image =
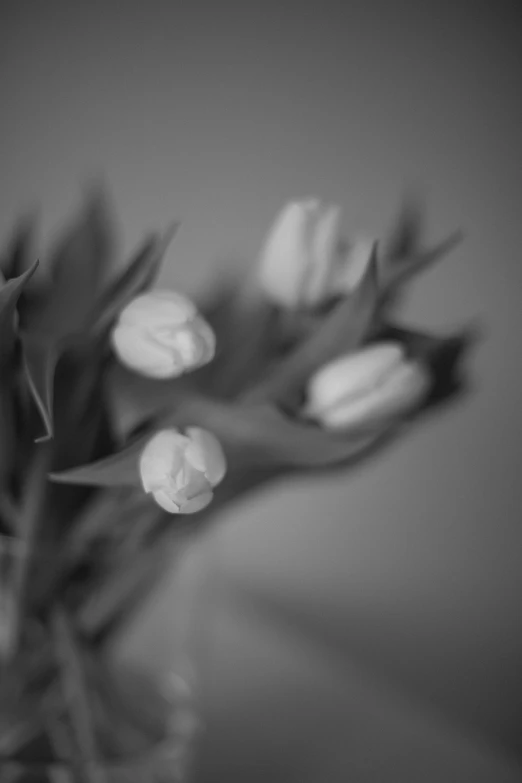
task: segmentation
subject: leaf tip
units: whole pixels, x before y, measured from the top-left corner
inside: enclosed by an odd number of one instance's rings
[[[48,431],[44,434],[34,439],[34,443],[36,444],[45,443],[53,439],[54,438],[54,434],[52,426],[51,426]]]

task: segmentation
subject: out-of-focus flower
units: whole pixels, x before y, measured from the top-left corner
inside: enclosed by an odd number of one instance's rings
[[[129,368],[143,375],[158,379],[174,378],[208,363],[213,358],[215,351],[215,337],[211,328],[199,314],[194,303],[184,296],[172,290],[156,290],[139,296],[132,300],[121,312],[111,335],[112,346],[121,362]]]
[[[171,513],[194,513],[206,507],[212,500],[214,487],[222,481],[226,472],[226,460],[220,443],[212,433],[197,427],[187,427],[185,435],[173,428],[163,430],[154,435],[144,448],[140,458],[139,467],[142,484],[145,492],[151,493],[156,501],[162,508]]]
[[[373,423],[402,415],[413,409],[421,400],[428,390],[430,382],[427,370],[418,363],[407,359],[400,344],[392,342],[382,342],[342,357],[327,364],[313,376],[308,385],[304,415],[331,429],[347,429]]]
[[[335,263],[339,238],[340,209],[337,205],[324,206],[317,198],[288,203],[279,214],[269,232],[259,258],[258,273],[260,283],[267,297],[275,303],[288,308],[317,305],[323,300],[328,289],[332,267]]]

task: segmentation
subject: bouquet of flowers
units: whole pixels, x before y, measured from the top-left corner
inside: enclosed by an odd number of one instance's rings
[[[400,299],[409,280],[447,253],[461,238],[456,233],[433,248],[424,243],[420,207],[408,198],[383,246],[365,236],[349,240],[342,236],[340,208],[311,199],[288,204],[276,218],[254,266],[223,278],[196,303],[182,293],[154,287],[160,263],[176,228],[147,237],[126,266],[114,262],[114,222],[102,187],[88,189],[79,214],[41,264],[33,252],[33,220],[22,219],[0,261],[0,773],[1,783],[37,781],[134,782],[186,780],[188,694],[183,682],[156,683],[119,665],[111,654],[115,637],[154,585],[163,566],[171,562],[177,545],[238,497],[284,475],[348,467],[377,453],[382,447],[465,390],[461,362],[475,335],[471,328],[440,336],[409,327],[396,318]]]

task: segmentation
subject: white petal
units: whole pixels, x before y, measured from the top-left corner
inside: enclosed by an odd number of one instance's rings
[[[388,381],[384,382],[382,386],[371,391],[356,400],[350,400],[342,401],[337,405],[326,410],[321,417],[321,422],[325,427],[335,429],[346,429],[363,424],[370,424],[405,413],[416,405],[428,390],[429,380],[423,368],[413,362],[403,362],[394,372]]]
[[[185,449],[188,441],[180,432],[173,428],[160,431],[149,440],[141,454],[139,462],[139,469],[144,491],[149,492],[167,486],[183,465]]]
[[[164,510],[170,513],[181,513],[179,505],[173,501],[169,494],[164,490],[158,490],[152,493],[155,500],[157,504],[161,506]]]
[[[131,301],[121,312],[119,318],[120,323],[130,325],[153,328],[157,326],[182,324],[196,315],[197,309],[194,303],[187,297],[175,291],[167,289],[156,289],[138,296]]]
[[[338,403],[344,399],[365,394],[374,387],[379,385],[387,376],[404,358],[404,350],[400,344],[392,342],[382,342],[362,349],[354,353],[343,356],[327,364],[314,375],[308,385],[307,410],[312,415]]]
[[[336,252],[339,239],[339,232],[341,213],[339,206],[331,206],[324,209],[318,216],[314,230],[311,245],[311,262],[307,271],[307,281],[303,295],[304,303],[308,305],[317,305],[326,298],[336,257]]]
[[[293,307],[298,304],[302,288],[304,273],[309,263],[310,251],[307,241],[307,228],[317,204],[313,201],[288,203],[277,217],[270,230],[259,258],[258,265],[259,281],[266,295],[274,302],[284,306]]]
[[[211,485],[215,486],[222,481],[226,473],[226,459],[221,445],[216,437],[210,432],[204,429],[196,427],[187,427],[186,433],[190,440],[190,445],[187,447],[186,456],[197,469],[204,473]]]
[[[118,359],[127,367],[133,371],[152,378],[163,379],[178,377],[184,370],[183,364],[172,350],[161,345],[151,337],[149,333],[138,328],[120,324],[113,329],[111,336],[111,342]]]
[[[196,316],[192,322],[192,329],[197,338],[200,352],[198,366],[201,366],[209,362],[214,358],[216,347],[216,337],[210,325],[200,316]]]

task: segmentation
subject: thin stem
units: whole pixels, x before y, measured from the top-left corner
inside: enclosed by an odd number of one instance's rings
[[[80,776],[87,783],[106,783],[106,777],[100,764],[98,750],[93,723],[92,714],[82,664],[73,631],[65,610],[61,607],[57,606],[54,611],[51,620],[52,629],[56,647],[56,652],[60,669],[63,700],[68,714],[75,737],[78,756],[74,761]]]
[[[14,502],[6,492],[0,492],[0,515],[7,526],[9,530],[9,534],[13,536],[20,534],[19,510]]]
[[[47,481],[47,474],[51,456],[49,444],[37,447],[24,490],[25,501],[20,510],[20,517],[19,538],[21,550],[17,559],[14,577],[14,601],[12,621],[13,651],[19,650],[23,625],[23,615],[26,609],[27,597],[27,589],[35,554],[36,545],[40,535],[40,527],[43,521],[43,511]]]

